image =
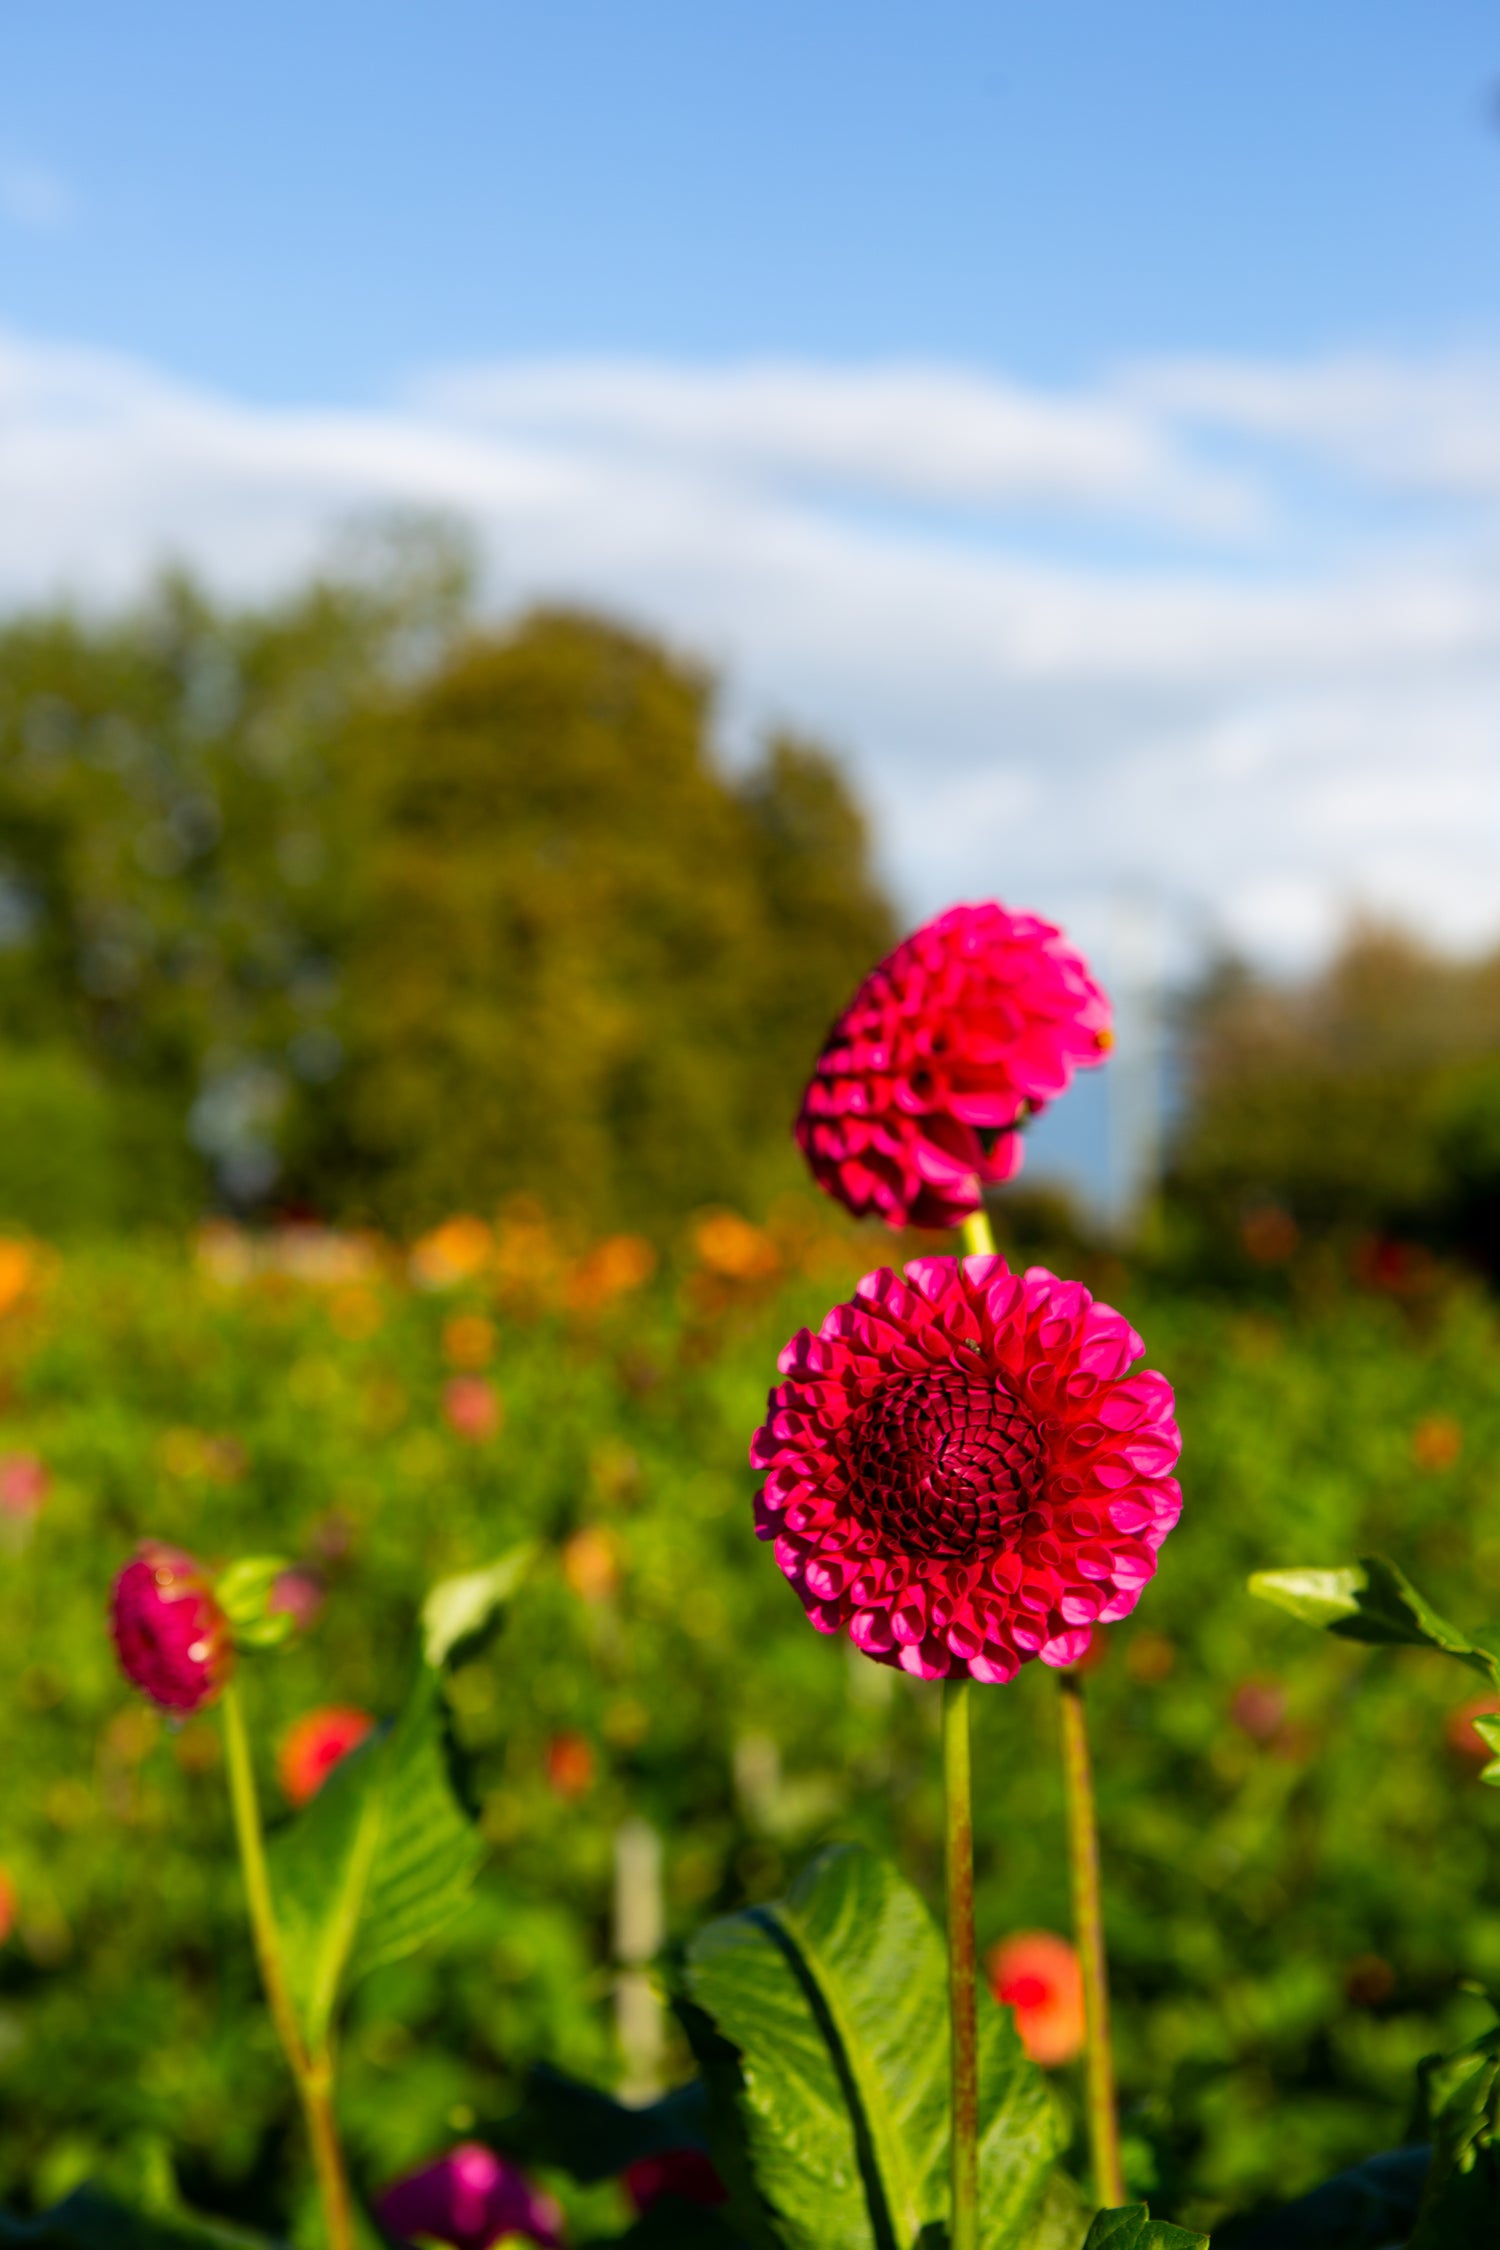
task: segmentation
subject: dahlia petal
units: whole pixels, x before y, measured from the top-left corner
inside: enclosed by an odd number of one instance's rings
[[[889,1618],[885,1612],[874,1608],[857,1609],[851,1619],[849,1628],[851,1639],[867,1654],[888,1654],[896,1645]]]
[[[947,1651],[937,1649],[930,1643],[907,1644],[901,1648],[898,1661],[902,1670],[915,1677],[926,1680],[949,1676],[953,1667]]]
[[[969,1665],[970,1674],[975,1680],[985,1684],[1005,1685],[1014,1679],[1020,1668],[1020,1659],[1011,1653],[988,1650],[983,1654],[971,1659]]]
[[[1054,1668],[1066,1668],[1076,1664],[1087,1651],[1091,1643],[1092,1635],[1089,1627],[1081,1627],[1064,1633],[1047,1642],[1038,1652],[1042,1663]]]

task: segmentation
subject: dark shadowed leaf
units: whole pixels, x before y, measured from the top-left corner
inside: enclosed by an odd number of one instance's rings
[[[709,2144],[708,2095],[699,2078],[648,2105],[629,2108],[606,2093],[544,2065],[530,2072],[521,2108],[485,2136],[507,2153],[528,2164],[559,2169],[585,2185],[616,2176],[637,2160],[687,2148],[708,2152]]]
[[[1381,2250],[1407,2240],[1417,2215],[1430,2163],[1431,2149],[1425,2145],[1389,2151],[1335,2176],[1298,2201],[1255,2216],[1231,2221],[1215,2234],[1215,2250]]]
[[[0,2247],[30,2250],[271,2250],[270,2239],[251,2230],[203,2216],[174,2201],[170,2208],[148,2211],[133,2209],[86,2185],[44,2213],[23,2220],[0,2211]]]
[[[1432,2060],[1422,2067],[1423,2092],[1432,2143],[1432,2157],[1410,2250],[1490,2250],[1500,2238],[1500,2155],[1495,2142],[1500,2118],[1500,2026],[1498,2022],[1454,2054]]]
[[[774,2236],[797,2250],[910,2250],[924,2238],[938,2241],[948,2210],[948,2034],[944,1953],[924,1903],[892,1867],[861,1848],[846,1845],[815,1859],[784,1900],[711,1923],[687,1954],[688,2025],[715,2101],[733,2105],[759,2196],[774,2216]],[[981,2233],[988,2250],[1020,2245],[1038,2211],[1062,2133],[1051,2095],[1020,2047],[1009,2016],[981,1993]],[[726,2170],[740,2224],[753,2221]]]

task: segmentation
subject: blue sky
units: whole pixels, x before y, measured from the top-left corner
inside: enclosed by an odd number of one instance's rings
[[[552,598],[588,601],[671,639],[720,670],[725,755],[788,720],[837,747],[874,814],[883,866],[908,916],[991,894],[1062,920],[1116,984],[1181,973],[1223,942],[1288,970],[1315,962],[1356,912],[1395,915],[1452,948],[1500,940],[1500,6],[1463,0],[1048,0],[1047,6],[642,0],[535,5],[263,0],[256,8],[49,3],[8,12],[0,87],[0,602],[128,600],[163,560],[187,560],[232,594],[268,594],[311,565],[349,518],[410,505],[460,514],[478,535],[497,612]],[[1098,1126],[1093,1093],[1069,1111],[1085,1136]]]
[[[0,313],[13,329],[126,350],[257,401],[365,401],[431,362],[605,352],[695,360],[769,353],[836,361],[918,356],[1002,368],[1027,381],[1077,381],[1116,359],[1180,351],[1240,354],[1493,340],[1500,259],[1500,10],[1474,0],[1058,0],[1022,8],[940,0],[689,5],[684,0],[392,5],[389,0],[270,0],[253,8],[145,0],[136,8],[55,0],[8,13],[0,97],[0,183],[12,220],[0,236]]]

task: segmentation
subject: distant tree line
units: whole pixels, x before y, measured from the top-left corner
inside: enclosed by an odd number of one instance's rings
[[[405,1228],[524,1190],[576,1225],[660,1228],[705,1201],[755,1204],[794,1173],[787,1126],[821,1034],[854,981],[894,937],[863,819],[832,757],[810,743],[779,735],[744,772],[726,769],[714,745],[714,684],[707,671],[642,635],[581,612],[541,611],[499,628],[475,620],[465,555],[450,532],[408,525],[270,607],[229,607],[184,576],[167,577],[131,612],[102,619],[55,607],[0,624],[0,1222],[65,1232],[184,1217],[214,1199],[248,1210],[287,1208]]]
[[[1367,923],[1354,928],[1325,970],[1295,983],[1278,983],[1233,962],[1219,965],[1192,1001],[1186,1020],[1187,1101],[1167,1182],[1167,1205],[1181,1245],[1198,1264],[1275,1266],[1322,1245],[1378,1258],[1381,1239],[1453,1254],[1500,1276],[1500,950],[1466,961],[1443,955],[1401,929]]]

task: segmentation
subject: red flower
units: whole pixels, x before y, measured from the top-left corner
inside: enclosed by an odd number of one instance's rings
[[[587,1793],[594,1780],[594,1753],[588,1738],[575,1731],[563,1731],[549,1738],[546,1753],[547,1780],[553,1793],[563,1798],[574,1799]]]
[[[1038,1267],[1014,1276],[999,1256],[935,1257],[866,1275],[853,1298],[789,1341],[778,1362],[785,1377],[751,1446],[751,1464],[769,1473],[756,1501],[756,1524],[819,1630],[847,1633],[867,1655],[925,1678],[963,1675],[1003,1683],[1033,1656],[1059,1668],[1075,1664],[1090,1644],[1092,1626],[1127,1616],[1156,1569],[1157,1551],[1180,1513],[1181,1493],[1171,1473],[1180,1449],[1170,1385],[1151,1370],[1130,1371],[1143,1344],[1121,1315]]]
[[[857,1216],[878,1215],[890,1225],[954,1225],[980,1207],[981,1185],[1011,1178],[1023,1160],[1019,1124],[1068,1087],[1075,1068],[1100,1062],[1111,1040],[1109,1003],[1082,960],[1053,925],[991,902],[952,908],[911,935],[871,972],[831,1030],[804,1095],[795,1133],[818,1183]]]
[[[453,1377],[445,1383],[442,1396],[443,1413],[454,1433],[472,1443],[481,1443],[494,1436],[501,1423],[501,1401],[492,1384],[483,1375],[470,1374]]]
[[[111,1626],[121,1667],[132,1683],[161,1707],[186,1714],[210,1704],[227,1681],[234,1661],[230,1627],[203,1568],[191,1555],[159,1542],[147,1541],[116,1578],[111,1598]]]
[[[286,1796],[294,1806],[301,1806],[317,1793],[335,1766],[369,1736],[375,1723],[371,1715],[355,1707],[329,1706],[309,1711],[287,1728],[277,1753],[278,1773]]]
[[[664,2196],[673,2196],[699,2207],[714,2208],[728,2201],[728,2190],[708,2155],[697,2149],[685,2147],[642,2158],[628,2165],[623,2174],[624,2186],[637,2213],[643,2215]]]
[[[985,1959],[990,1990],[998,2002],[1012,2007],[1023,2047],[1032,2060],[1048,2068],[1070,2061],[1083,2051],[1086,2039],[1083,1979],[1078,1957],[1071,1943],[1047,1931],[1019,1932],[997,1944]]]
[[[486,2250],[503,2236],[519,2235],[551,2250],[561,2242],[561,2213],[552,2198],[535,2188],[518,2167],[481,2144],[467,2143],[399,2181],[381,2196],[375,2209],[383,2229],[401,2241],[428,2239],[454,2246],[452,2250]]]
[[[0,1513],[23,1519],[34,1517],[45,1503],[51,1484],[50,1471],[37,1455],[23,1452],[0,1456]]]

